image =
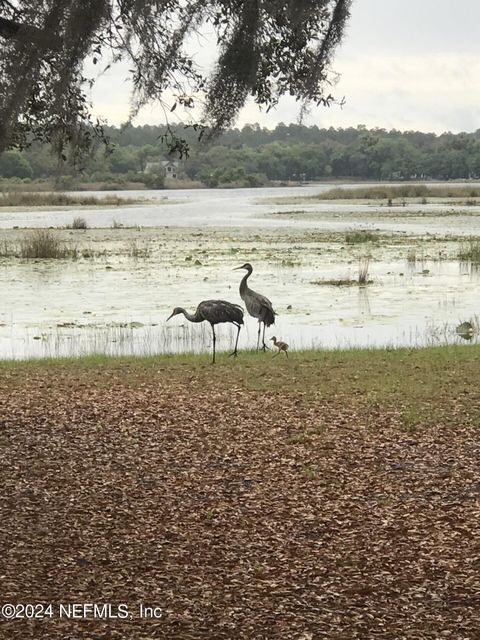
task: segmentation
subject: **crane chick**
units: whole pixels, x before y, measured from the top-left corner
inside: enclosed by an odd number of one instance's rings
[[[271,339],[276,347],[277,347],[278,351],[273,357],[277,356],[283,351],[288,358],[288,350],[289,346],[287,342],[277,340],[276,336],[273,336]]]

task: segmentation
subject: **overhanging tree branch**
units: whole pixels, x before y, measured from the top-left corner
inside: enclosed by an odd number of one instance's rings
[[[0,151],[8,146],[26,144],[30,138],[53,141],[60,150],[68,143],[78,150],[91,143],[89,106],[83,89],[86,81],[82,73],[84,62],[91,56],[97,61],[108,56],[107,61],[125,59],[129,60],[134,87],[133,111],[150,101],[159,101],[167,113],[178,104],[190,109],[205,104],[204,116],[196,121],[218,133],[231,124],[249,96],[268,110],[276,105],[282,95],[293,95],[299,100],[328,104],[334,98],[325,90],[332,84],[329,67],[334,48],[341,38],[352,0],[204,0],[187,3],[183,0],[73,0],[16,0],[15,4],[0,0]],[[198,67],[195,54],[186,49],[190,36],[206,27],[215,31],[218,47],[217,64],[211,77]]]

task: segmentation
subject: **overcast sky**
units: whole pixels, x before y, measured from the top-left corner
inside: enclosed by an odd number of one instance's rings
[[[346,97],[344,107],[313,108],[305,122],[323,127],[346,127],[360,124],[375,127],[442,132],[474,131],[480,128],[480,0],[355,0],[343,45],[337,50],[333,68],[342,75],[333,93],[339,98]],[[128,116],[129,91],[124,68],[118,67],[98,81],[92,96],[95,113],[107,118],[109,124],[121,124]],[[270,129],[280,122],[296,122],[298,117],[298,103],[285,98],[274,112],[262,113],[255,104],[248,104],[241,113],[236,126],[257,122]],[[135,124],[159,124],[164,122],[161,108],[145,108],[135,120]],[[207,47],[200,57],[207,61]]]

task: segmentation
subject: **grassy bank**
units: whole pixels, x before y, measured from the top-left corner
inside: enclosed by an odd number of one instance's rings
[[[228,640],[337,638],[403,638],[415,631],[415,638],[474,638],[479,626],[477,553],[480,530],[478,503],[479,346],[414,350],[360,350],[292,353],[289,359],[247,352],[235,360],[220,354],[218,365],[210,366],[208,355],[110,359],[99,357],[47,362],[0,363],[0,443],[2,594],[10,602],[64,602],[126,602],[131,619],[82,619],[82,631],[90,637],[180,638]],[[55,640],[78,635],[78,621],[54,616],[41,622],[45,637]],[[38,625],[27,620],[1,621],[7,638],[38,639]],[[138,615],[139,603],[161,607],[162,617],[153,621]]]
[[[0,361],[0,370],[10,382],[18,381],[31,372],[37,377],[73,379],[87,385],[89,376],[100,376],[103,385],[121,379],[134,385],[157,381],[167,378],[173,382],[180,382],[186,377],[200,386],[243,387],[249,390],[292,396],[300,392],[303,396],[333,398],[354,403],[367,401],[397,407],[404,404],[408,414],[434,419],[439,415],[450,420],[445,411],[466,396],[469,414],[480,415],[480,404],[474,401],[480,392],[472,382],[480,375],[480,345],[454,345],[416,349],[411,348],[385,349],[311,350],[291,352],[290,359],[272,358],[272,352],[264,354],[253,351],[243,351],[235,361],[220,353],[217,366],[210,366],[210,355],[177,354],[149,357],[111,357],[96,355],[81,358],[17,361]]]

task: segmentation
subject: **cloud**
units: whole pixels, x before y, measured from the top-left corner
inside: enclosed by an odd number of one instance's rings
[[[440,132],[447,130],[459,131],[480,126],[480,84],[474,80],[480,76],[480,59],[469,53],[439,53],[430,55],[379,56],[367,55],[343,60],[338,69],[342,75],[336,90],[346,95],[346,104],[340,117],[335,120],[345,122],[354,117],[363,117],[362,124],[373,126],[418,129]]]

